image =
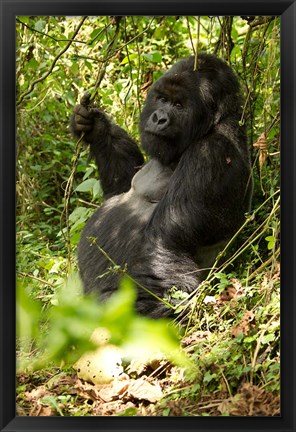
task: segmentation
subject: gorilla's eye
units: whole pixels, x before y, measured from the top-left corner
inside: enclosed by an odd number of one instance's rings
[[[182,109],[183,107],[183,105],[179,102],[175,102],[174,105],[177,109]]]
[[[159,101],[163,103],[166,103],[168,101],[166,97],[162,96],[160,96],[156,99]]]

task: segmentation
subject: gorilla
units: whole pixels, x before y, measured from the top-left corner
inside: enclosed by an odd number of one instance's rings
[[[146,164],[138,146],[126,132],[110,120],[103,110],[90,104],[88,94],[83,97],[80,104],[75,107],[70,126],[73,136],[78,139],[84,131],[84,142],[90,145],[90,154],[95,159],[100,175],[100,179],[106,200],[88,221],[82,233],[78,248],[78,264],[85,291],[98,293],[99,299],[103,301],[116,289],[122,273],[114,271],[108,257],[127,272],[138,283],[136,309],[139,313],[156,318],[172,315],[172,309],[159,300],[166,297],[173,286],[187,294],[196,289],[215,260],[218,253],[227,243],[244,221],[245,213],[249,211],[252,192],[252,182],[250,160],[245,131],[245,127],[240,125],[243,103],[237,77],[226,63],[213,55],[199,53],[196,70],[194,70],[194,56],[178,61],[151,87],[140,116],[139,128],[142,150],[150,158]]]

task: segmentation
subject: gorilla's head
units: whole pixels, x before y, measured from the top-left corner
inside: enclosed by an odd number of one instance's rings
[[[156,82],[149,91],[143,110],[140,116],[140,129],[142,145],[147,154],[158,159],[165,165],[178,160],[186,148],[208,133],[212,127],[225,119],[230,115],[240,118],[241,106],[239,95],[239,85],[237,79],[229,66],[223,61],[212,55],[202,53],[198,55],[197,70],[194,70],[194,57],[192,56],[177,63]]]

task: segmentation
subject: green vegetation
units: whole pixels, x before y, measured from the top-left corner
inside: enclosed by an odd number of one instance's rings
[[[273,17],[45,17],[18,16],[16,21],[17,33],[17,202],[18,350],[17,405],[19,415],[67,415],[73,416],[96,415],[262,415],[279,415],[280,371],[279,367],[280,301],[279,235],[280,231],[280,156],[279,152],[280,94],[280,20]],[[91,298],[81,296],[76,263],[76,249],[84,223],[102,202],[102,190],[94,162],[88,160],[88,149],[71,139],[68,128],[69,118],[74,106],[87,89],[95,101],[138,141],[138,115],[150,85],[179,58],[192,54],[198,50],[214,53],[229,62],[240,78],[246,100],[241,121],[246,123],[253,164],[254,190],[252,209],[244,225],[224,252],[226,259],[222,266],[213,268],[205,282],[189,298],[173,287],[170,297],[178,300],[183,319],[174,327],[165,320],[157,322],[137,316],[133,309],[135,292],[129,277],[118,292],[104,307]],[[72,366],[82,353],[95,347],[89,339],[95,327],[109,328],[112,342],[133,352],[135,346],[156,351],[161,347],[166,357],[155,358],[146,363],[134,361],[125,363],[125,380],[102,388],[79,380]],[[135,382],[147,385],[146,396],[135,390]],[[110,271],[126,271],[111,264]],[[175,349],[181,344],[183,354]],[[185,300],[191,306],[185,311]]]

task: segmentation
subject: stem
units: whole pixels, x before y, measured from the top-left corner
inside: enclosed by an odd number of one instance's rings
[[[197,38],[195,54],[194,71],[196,71],[198,66],[198,55],[199,49],[200,31],[200,16],[198,16],[197,21]]]
[[[53,62],[50,68],[47,72],[37,79],[32,82],[27,91],[26,91],[22,94],[17,102],[16,106],[20,105],[26,96],[29,95],[36,85],[38,83],[45,80],[51,73],[53,70],[58,60],[69,48],[73,42],[80,29],[87,17],[86,16],[81,19],[81,20],[70,41],[69,41],[64,49],[60,51],[60,53],[55,57]]]
[[[63,216],[65,215],[67,234],[68,235],[64,236],[66,243],[67,247],[68,261],[68,274],[71,270],[71,247],[70,234],[69,211],[69,204],[74,178],[75,173],[78,163],[83,143],[84,132],[76,143],[75,157],[70,175],[65,188],[64,198],[65,202],[64,208],[62,212],[60,220],[62,225]],[[61,226],[62,233],[63,231]]]
[[[135,279],[123,269],[120,265],[116,264],[114,260],[110,257],[106,251],[98,245],[96,238],[90,237],[87,239],[90,240],[92,244],[94,244],[107,260],[111,262],[111,263],[115,269],[120,269],[120,272],[125,275],[128,279],[151,295],[159,301],[163,303],[168,307],[174,310],[176,309],[176,307],[172,305],[164,299],[163,299],[159,297],[154,293],[146,287],[144,286]]]
[[[245,227],[260,209],[266,205],[269,200],[279,193],[279,191],[276,191],[263,202],[253,213],[250,217],[248,217],[241,227],[239,229],[229,241],[222,251],[218,255],[206,280],[210,280],[209,279],[214,272],[216,272],[216,266],[220,259],[226,252],[228,248],[231,244],[237,237]],[[267,219],[268,221],[272,214],[273,213],[271,213]],[[248,246],[250,244],[249,240],[248,242]],[[279,197],[277,201],[278,203],[279,199]],[[262,223],[265,224],[265,221]]]
[[[263,226],[267,224],[270,219],[277,209],[278,203],[280,198],[279,196],[273,208],[273,209],[269,215],[246,242],[232,255],[219,269],[215,268],[220,258],[226,251],[229,246],[238,235],[260,209],[271,199],[280,191],[276,191],[262,203],[244,223],[241,227],[227,244],[223,250],[218,256],[212,268],[207,277],[196,289],[191,292],[187,298],[178,303],[177,308],[183,305],[185,302],[189,304],[190,300],[194,300],[195,305],[197,305],[199,299],[203,297],[203,293],[206,288],[215,278],[215,274],[218,270],[223,271],[232,263],[262,235],[261,230]],[[194,308],[193,306],[190,316],[192,316]],[[258,235],[254,237],[258,230],[260,231]],[[189,319],[187,327],[189,328],[190,320],[192,319]]]

